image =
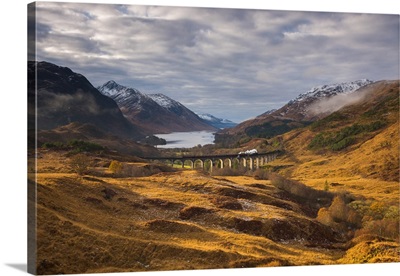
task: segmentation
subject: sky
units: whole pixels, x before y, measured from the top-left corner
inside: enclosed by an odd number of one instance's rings
[[[144,93],[162,93],[180,102],[195,112],[208,113],[218,117],[240,122],[264,113],[268,110],[281,107],[299,94],[319,85],[352,81],[362,79],[378,80],[399,78],[399,15],[389,14],[291,11],[256,9],[216,8],[206,8],[112,4],[37,2],[37,45],[36,60],[50,62],[71,68],[75,72],[83,74],[96,87],[112,79],[120,84],[135,88]]]

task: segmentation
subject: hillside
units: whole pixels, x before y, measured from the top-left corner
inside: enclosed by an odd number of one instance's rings
[[[39,130],[37,134],[37,143],[38,147],[56,147],[59,145],[67,145],[75,141],[79,141],[96,144],[105,148],[106,150],[119,152],[121,154],[139,156],[139,157],[148,156],[158,156],[160,153],[152,146],[136,142],[130,139],[125,139],[102,130],[90,124],[83,124],[75,122],[67,125],[58,127],[51,130]]]
[[[328,177],[362,175],[363,177],[394,181],[399,179],[398,171],[399,145],[399,81],[381,81],[364,88],[366,95],[364,99],[356,104],[347,106],[304,129],[295,130],[282,136],[284,147],[291,157],[293,166],[290,173],[294,177],[310,178],[315,177]],[[310,170],[310,162],[318,162],[318,170]]]
[[[282,158],[267,165],[268,170],[276,171],[285,176],[304,183],[310,188],[351,195],[347,203],[320,209],[317,216],[321,222],[335,227],[336,223],[345,220],[350,220],[362,227],[355,231],[355,238],[350,242],[357,245],[341,260],[344,262],[365,260],[369,258],[384,262],[385,258],[375,254],[374,250],[379,251],[382,245],[371,244],[361,236],[371,233],[381,236],[381,241],[388,237],[398,240],[399,234],[399,123],[399,81],[381,81],[364,88],[368,96],[358,103],[344,107],[321,120],[315,122],[309,127],[295,130],[274,138],[285,152]],[[334,216],[329,212],[338,212]],[[342,217],[340,213],[349,215]]]

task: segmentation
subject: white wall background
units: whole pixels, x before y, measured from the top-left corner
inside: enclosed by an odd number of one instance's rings
[[[1,114],[0,119],[0,150],[1,162],[0,171],[2,175],[0,182],[1,195],[0,200],[0,275],[26,275],[26,263],[27,257],[26,242],[26,200],[27,196],[26,189],[26,62],[26,6],[30,1],[10,1],[2,1],[1,5],[0,60],[0,110]],[[390,0],[368,1],[355,0],[349,1],[327,0],[323,1],[299,0],[264,1],[248,0],[244,1],[210,0],[169,0],[103,1],[99,0],[93,1],[88,0],[83,2],[97,3],[153,4],[158,5],[242,8],[319,11],[381,13],[400,14],[400,7],[397,1]],[[389,264],[326,266],[242,269],[197,271],[134,273],[125,273],[120,275],[160,275],[164,276],[177,275],[201,276],[205,273],[214,276],[251,274],[255,276],[268,274],[269,276],[290,274],[301,275],[347,275],[351,273],[360,275],[364,273],[382,275],[400,271],[400,263]],[[115,274],[92,274],[90,275],[115,275]],[[80,2],[78,1],[67,1],[63,2]]]

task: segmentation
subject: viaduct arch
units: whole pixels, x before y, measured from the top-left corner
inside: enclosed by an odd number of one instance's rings
[[[238,156],[237,154],[219,155],[190,156],[172,157],[151,157],[143,158],[152,161],[156,161],[167,162],[173,165],[177,163],[181,164],[183,169],[187,163],[193,170],[196,166],[198,163],[203,170],[207,161],[210,163],[210,170],[211,172],[213,167],[218,166],[218,168],[223,168],[227,165],[231,169],[236,159],[237,164],[241,164],[245,167],[248,167],[250,170],[257,169],[261,166],[276,159],[280,151],[272,151],[274,152],[260,153],[249,155],[244,155]]]

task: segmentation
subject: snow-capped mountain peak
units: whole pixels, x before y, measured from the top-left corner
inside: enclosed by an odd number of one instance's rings
[[[163,94],[148,94],[142,93],[138,90],[118,84],[114,81],[109,81],[97,88],[102,94],[111,98],[117,103],[124,116],[136,125],[140,125],[150,133],[165,133],[177,131],[213,130],[216,130],[212,125],[202,120],[193,112],[178,102],[170,98]]]
[[[163,94],[159,93],[155,94],[150,94],[146,95],[148,96],[159,105],[167,109],[175,108],[176,107],[181,106],[183,105]]]
[[[306,92],[299,95],[294,99],[289,102],[289,105],[294,103],[303,101],[310,98],[316,98],[329,97],[334,96],[340,94],[349,94],[355,91],[364,86],[372,83],[373,81],[366,79],[362,79],[356,81],[340,83],[325,85],[317,86],[311,89]]]
[[[209,121],[220,122],[222,119],[214,117],[213,115],[206,113],[196,113],[198,116],[204,120]]]
[[[353,93],[359,90],[359,89],[374,82],[367,79],[362,79],[356,81],[323,85],[315,87],[299,95],[294,99],[288,102],[289,103],[271,114],[283,117],[298,120],[312,120],[331,113],[352,102],[358,98]],[[321,105],[324,103],[329,103],[332,106]]]
[[[133,88],[126,87],[115,82],[116,81],[111,80],[96,88],[103,94],[109,96],[118,96],[116,95],[125,96],[129,96],[132,94],[137,94],[145,96],[144,94],[143,94],[139,91]]]

